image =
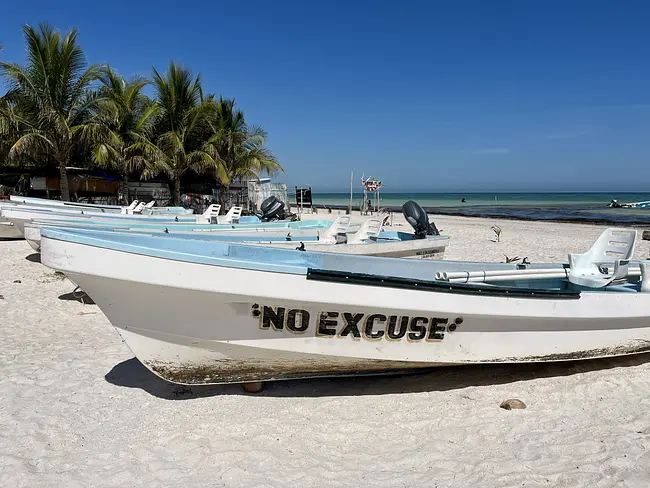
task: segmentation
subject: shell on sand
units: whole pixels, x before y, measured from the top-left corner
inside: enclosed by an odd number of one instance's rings
[[[518,399],[509,399],[504,401],[500,404],[500,408],[502,408],[506,410],[519,409],[524,409],[526,408],[526,404],[522,401]]]

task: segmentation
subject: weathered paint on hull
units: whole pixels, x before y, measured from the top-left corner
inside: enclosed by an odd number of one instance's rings
[[[307,280],[304,275],[278,273],[181,262],[92,247],[44,238],[42,263],[64,272],[97,303],[139,360],[164,380],[186,384],[213,384],[383,372],[435,366],[486,363],[520,363],[609,357],[650,351],[650,311],[648,295],[641,293],[583,293],[579,299],[538,299],[473,296],[425,291],[375,287]]]

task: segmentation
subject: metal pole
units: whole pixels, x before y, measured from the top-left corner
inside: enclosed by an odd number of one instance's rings
[[[349,210],[350,216],[352,211],[353,192],[353,172],[351,172],[350,187],[350,199]]]

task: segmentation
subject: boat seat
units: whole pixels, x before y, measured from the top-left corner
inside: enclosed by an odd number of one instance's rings
[[[227,224],[238,223],[241,216],[242,211],[242,207],[236,206],[231,207],[224,217],[223,223]]]
[[[570,268],[568,276],[569,281],[574,284],[591,288],[600,288],[610,285],[619,284],[626,281],[630,259],[633,257],[636,241],[637,231],[633,229],[607,228],[586,253],[579,254],[569,253],[569,262]]]
[[[140,214],[145,207],[145,203],[143,202],[139,202],[136,207],[131,210],[131,212],[134,214]]]
[[[127,207],[122,207],[120,213],[123,214],[132,214],[135,208],[139,205],[139,201],[136,199]]]
[[[350,244],[356,244],[361,243],[368,240],[376,240],[378,236],[381,231],[382,225],[382,220],[373,218],[372,218],[365,221],[357,232],[348,235],[348,240],[346,241]]]
[[[319,235],[319,241],[326,243],[337,243],[337,235],[343,235],[347,234],[351,221],[350,217],[347,215],[340,215],[334,220],[330,226]]]
[[[206,219],[209,224],[212,220],[212,218],[217,218],[221,209],[221,205],[217,204],[212,204],[207,207],[207,208],[202,215],[202,217]]]
[[[149,209],[153,208],[155,205],[156,201],[154,200],[151,201],[144,205],[144,208]]]

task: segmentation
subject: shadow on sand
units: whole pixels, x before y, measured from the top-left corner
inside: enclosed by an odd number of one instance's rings
[[[26,260],[35,263],[41,263],[40,253],[32,253],[25,257]]]
[[[497,385],[542,378],[568,376],[581,373],[618,368],[638,366],[650,362],[650,353],[613,358],[563,362],[499,365],[473,365],[453,367],[424,369],[416,373],[298,380],[267,382],[263,391],[257,395],[273,397],[316,397],[374,395],[456,390],[468,387]],[[143,366],[135,357],[116,365],[105,376],[106,381],[114,385],[132,388],[139,388],[154,396],[165,399],[181,400],[223,395],[250,395],[239,385],[186,386],[169,383],[159,378]]]
[[[59,296],[59,300],[74,301],[88,305],[93,305],[96,303],[87,295],[81,291],[74,291],[69,293],[63,294]]]

